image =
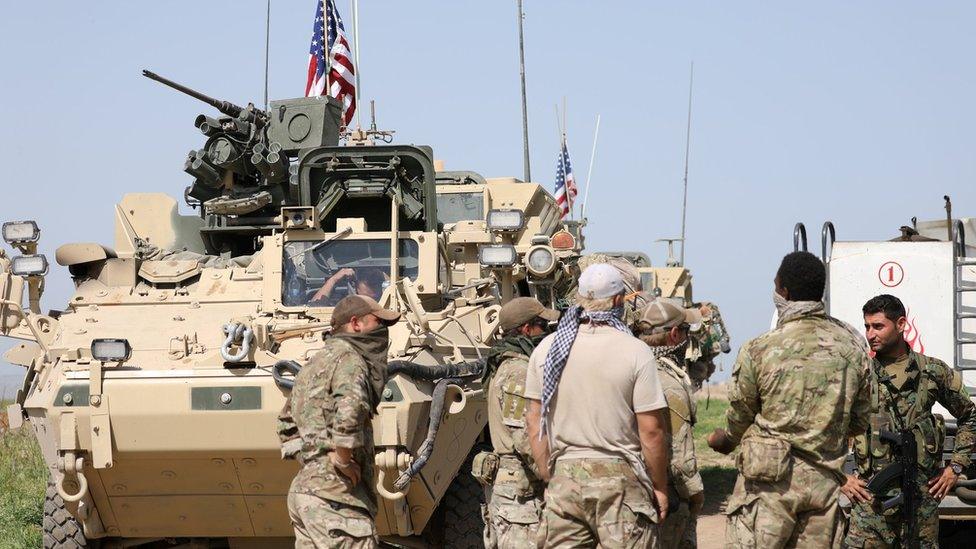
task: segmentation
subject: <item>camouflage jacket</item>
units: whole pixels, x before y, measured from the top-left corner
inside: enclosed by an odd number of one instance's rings
[[[698,470],[694,447],[693,428],[696,421],[696,404],[693,397],[694,388],[685,371],[670,357],[658,357],[657,362],[660,382],[668,407],[670,417],[668,432],[670,447],[670,460],[669,483],[673,485],[680,499],[686,500],[693,495],[703,491],[703,484]]]
[[[502,354],[503,359],[491,380],[488,390],[488,420],[491,439],[495,453],[502,455],[516,455],[536,478],[538,473],[533,459],[525,424],[525,412],[528,404],[524,397],[525,384],[528,366],[528,356],[509,351]]]
[[[965,467],[970,464],[970,455],[976,446],[976,407],[968,395],[960,372],[951,368],[938,359],[910,351],[907,370],[898,373],[886,368],[875,358],[872,363],[871,390],[871,405],[873,417],[871,430],[863,430],[855,440],[855,454],[859,472],[863,477],[874,473],[892,460],[889,444],[880,441],[876,428],[884,424],[891,430],[914,430],[919,441],[919,466],[926,471],[941,465],[945,431],[943,421],[932,414],[932,406],[938,401],[956,418],[958,427],[952,461]]]
[[[297,375],[292,392],[278,419],[278,435],[284,445],[298,437],[301,442],[297,457],[303,466],[292,484],[291,491],[314,495],[336,502],[365,509],[375,516],[376,511],[373,463],[375,458],[371,418],[378,401],[371,389],[369,366],[350,344],[340,338],[328,338],[322,351],[315,354]],[[328,455],[336,446],[353,449],[353,458],[360,466],[362,477],[356,487],[351,487],[345,476],[335,470]]]
[[[820,304],[780,319],[778,327],[744,344],[733,369],[733,382],[729,393],[730,405],[727,415],[729,436],[737,445],[744,437],[763,436],[781,439],[789,443],[794,454],[832,471],[840,478],[850,436],[865,432],[869,423],[869,359],[863,339],[851,327],[825,314]]]

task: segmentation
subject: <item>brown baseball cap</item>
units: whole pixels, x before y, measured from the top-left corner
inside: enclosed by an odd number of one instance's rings
[[[696,308],[683,308],[664,298],[658,298],[649,302],[643,309],[639,322],[647,324],[652,328],[670,328],[685,323],[692,325],[700,323],[702,320],[701,312]]]
[[[525,324],[538,317],[550,321],[554,321],[560,319],[560,313],[555,310],[544,307],[537,299],[530,297],[518,297],[508,302],[502,306],[499,317],[499,323],[502,330],[509,330]]]
[[[349,295],[338,302],[333,311],[331,322],[333,328],[345,325],[350,321],[352,317],[361,317],[371,313],[386,324],[394,323],[401,317],[400,313],[383,308],[374,300],[368,296],[360,295]]]

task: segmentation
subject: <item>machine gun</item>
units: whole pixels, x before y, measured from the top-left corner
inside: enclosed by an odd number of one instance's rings
[[[876,496],[883,496],[895,481],[899,481],[901,493],[882,502],[882,509],[887,510],[900,505],[902,517],[906,524],[903,539],[904,545],[910,549],[916,549],[920,546],[917,519],[919,502],[917,481],[918,469],[917,443],[913,432],[909,430],[894,432],[881,428],[879,435],[881,441],[889,443],[895,452],[895,461],[878,472],[867,484],[867,489]]]
[[[267,121],[267,114],[262,111],[253,109],[253,104],[246,108],[227,101],[218,100],[147,70],[143,70],[142,75],[212,106],[222,113],[233,118],[239,118],[243,120],[259,126],[264,126]]]

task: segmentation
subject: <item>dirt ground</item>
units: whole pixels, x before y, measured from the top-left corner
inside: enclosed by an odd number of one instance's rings
[[[725,514],[715,514],[713,515],[706,515],[699,518],[697,529],[698,535],[698,547],[701,549],[723,549],[725,540]]]

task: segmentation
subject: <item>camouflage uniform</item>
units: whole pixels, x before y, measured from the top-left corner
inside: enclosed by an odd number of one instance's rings
[[[529,547],[535,545],[543,508],[544,485],[538,476],[525,428],[525,411],[527,404],[524,398],[525,382],[528,364],[528,356],[514,351],[506,351],[500,355],[501,362],[490,383],[488,390],[488,419],[494,453],[498,456],[497,470],[492,484],[486,487],[485,546],[489,548]]]
[[[890,430],[912,430],[920,441],[918,463],[919,511],[916,516],[921,548],[938,547],[938,502],[928,492],[927,480],[941,474],[942,456],[945,428],[941,416],[932,415],[931,408],[935,402],[941,403],[957,420],[958,425],[952,462],[968,467],[976,441],[976,407],[970,399],[959,372],[950,368],[940,360],[910,351],[904,369],[899,369],[898,363],[885,367],[876,358],[873,362],[871,381],[871,400],[872,424],[871,431],[864,431],[855,440],[855,454],[859,476],[868,479],[893,460],[890,446],[877,438],[877,429],[883,426]],[[905,546],[908,541],[901,538],[907,521],[898,507],[884,512],[880,506],[882,501],[899,493],[900,488],[894,487],[884,496],[875,496],[873,502],[856,504],[852,510],[850,529],[844,544],[850,547],[882,547]]]
[[[370,366],[359,354],[354,346],[340,337],[328,337],[323,350],[314,355],[296,377],[294,387],[285,408],[279,416],[278,432],[283,444],[283,455],[296,457],[303,466],[292,482],[288,497],[289,512],[296,534],[296,547],[377,547],[377,539],[373,518],[377,511],[373,465],[374,453],[371,415],[379,401],[379,390],[385,382],[385,369]],[[353,458],[361,470],[361,480],[353,487],[346,477],[335,469],[328,455],[336,446],[353,449]],[[295,448],[300,440],[300,449]]]
[[[694,448],[693,427],[696,420],[696,404],[694,400],[692,382],[672,356],[659,356],[658,361],[658,373],[669,410],[668,434],[670,445],[669,496],[670,512],[659,526],[660,545],[662,549],[689,549],[697,546],[697,515],[691,513],[689,498],[703,491],[703,483],[698,471]]]
[[[789,302],[775,329],[744,344],[734,367],[727,420],[730,440],[741,447],[736,461],[740,474],[727,506],[727,545],[731,547],[838,547],[843,535],[838,497],[848,438],[866,430],[868,423],[869,403],[868,358],[863,339],[850,327],[826,315],[820,302]]]
[[[603,548],[640,548],[657,547],[658,529],[652,521],[657,515],[648,496],[647,489],[636,476],[633,466],[625,459],[559,459],[555,464],[552,477],[545,493],[546,505],[543,531],[538,539],[547,541],[547,547],[596,547],[598,542]],[[598,532],[591,531],[588,525],[597,525]]]

